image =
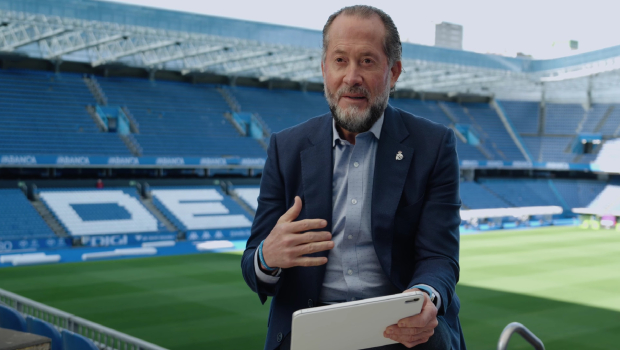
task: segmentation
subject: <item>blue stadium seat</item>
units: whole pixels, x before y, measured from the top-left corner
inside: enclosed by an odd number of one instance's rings
[[[463,205],[470,209],[506,208],[511,207],[511,205],[507,203],[497,195],[475,182],[460,182],[460,194]]]
[[[0,328],[4,328],[22,332],[26,332],[27,330],[26,322],[24,318],[18,311],[11,308],[0,303]]]
[[[250,228],[252,219],[248,213],[233,200],[222,192],[220,188],[215,186],[197,186],[195,187],[152,187],[153,204],[174,224],[185,231],[194,230]]]
[[[26,319],[28,332],[47,337],[52,339],[51,350],[63,350],[62,338],[60,332],[51,324],[40,319],[31,316],[27,316]]]
[[[303,122],[309,119],[329,112],[329,108],[322,92],[307,92],[288,90],[270,90],[258,88],[242,87],[236,87],[228,90],[236,99],[244,112],[258,113],[273,132],[277,132]]]
[[[41,238],[52,238],[57,237],[28,200],[22,191],[18,189],[0,189],[0,240],[11,240]]]
[[[620,129],[620,105],[613,105],[613,109],[601,127],[599,131],[605,136],[609,136],[618,135],[616,132]]]
[[[502,105],[507,118],[509,118],[517,132],[521,134],[535,134],[538,132],[538,128],[540,113],[540,105],[538,102],[516,101],[500,101],[501,105]]]
[[[550,184],[551,180],[543,179],[480,179],[480,185],[499,197],[506,202],[516,207],[535,206],[563,206],[562,199],[553,189]]]
[[[63,350],[99,350],[93,341],[79,334],[74,333],[63,329],[62,334]]]
[[[545,134],[572,135],[576,135],[576,131],[580,121],[584,118],[585,112],[581,104],[564,104],[546,103],[545,130]]]
[[[231,123],[224,118],[224,113],[231,110],[214,85],[161,81],[154,84],[144,79],[110,77],[97,79],[112,104],[127,106],[140,125],[140,133],[133,135],[142,148],[144,156],[220,157],[266,157],[266,152],[254,138],[240,136]]]
[[[588,206],[604,189],[607,182],[594,180],[578,180],[558,179],[554,179],[553,182],[558,191],[562,196],[570,208],[583,208]]]
[[[0,154],[75,155],[94,155],[131,156],[131,153],[117,134],[100,132],[86,110],[85,106],[97,103],[79,74],[64,73],[60,76],[50,72],[23,70],[0,70],[0,105],[0,122],[3,126],[0,130]]]
[[[242,111],[257,114],[274,133],[330,111],[322,93],[243,87],[233,87],[165,81],[151,82],[145,79],[121,77],[97,78],[111,105],[126,106],[140,126],[139,133],[131,135],[145,156],[196,157],[240,157],[265,158],[266,152],[256,140],[250,137],[242,137],[224,117],[230,108],[218,89],[223,89],[236,99]],[[0,132],[0,154],[22,154],[131,156],[131,152],[116,133],[100,132],[84,107],[97,104],[80,75],[69,73],[58,75],[48,72],[25,70],[0,70],[0,93],[4,98],[0,100],[0,122],[3,126]],[[539,102],[502,100],[502,105],[507,117],[521,137],[524,146],[536,162],[570,162],[589,163],[595,159],[596,154],[580,155],[571,153],[571,146],[578,132],[598,132],[608,138],[620,135],[620,105],[594,104],[587,110],[580,104],[547,103],[544,112],[544,124],[539,134],[541,111]],[[427,101],[408,99],[391,99],[390,104],[396,107],[447,126],[456,123],[469,125],[480,137],[480,146],[474,146],[457,139],[457,150],[460,160],[485,160],[524,161],[524,157],[493,108],[487,103],[466,103]],[[222,169],[212,173],[232,174],[231,169]]]

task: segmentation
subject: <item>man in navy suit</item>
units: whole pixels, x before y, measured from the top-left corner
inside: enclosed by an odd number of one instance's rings
[[[399,321],[385,330],[384,336],[400,343],[383,347],[387,349],[409,348],[465,350],[465,345],[458,317],[460,303],[454,289],[459,277],[459,172],[453,132],[447,128],[388,105],[389,95],[402,71],[400,38],[390,17],[382,11],[369,6],[351,6],[331,15],[323,30],[323,57],[321,66],[330,113],[272,135],[262,179],[256,215],[242,260],[243,277],[263,303],[272,296],[265,349],[289,349],[292,314],[299,309],[415,290],[425,291],[425,302],[420,314]]]

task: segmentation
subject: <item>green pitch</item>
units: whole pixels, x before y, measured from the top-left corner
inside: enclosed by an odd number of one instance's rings
[[[505,325],[514,320],[525,324],[544,341],[547,349],[620,349],[620,233],[613,231],[592,231],[575,228],[547,228],[534,230],[494,232],[462,237],[461,260],[461,280],[458,289],[462,304],[461,319],[469,349],[495,349],[499,334]],[[264,343],[268,305],[261,306],[257,296],[245,285],[240,273],[240,256],[232,254],[193,255],[0,269],[0,287],[170,349],[260,349]],[[509,349],[532,349],[516,336],[511,342]]]

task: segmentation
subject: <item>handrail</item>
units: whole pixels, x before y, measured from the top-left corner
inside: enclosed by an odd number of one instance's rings
[[[497,348],[499,350],[506,350],[509,341],[511,337],[514,333],[518,333],[520,335],[537,350],[545,350],[544,345],[541,340],[537,337],[528,329],[520,323],[516,322],[512,322],[505,327],[500,336]]]
[[[22,314],[34,316],[52,324],[58,328],[65,329],[82,335],[92,339],[99,348],[108,350],[119,349],[152,350],[167,350],[167,349],[98,324],[27,298],[5,290],[0,288],[0,301],[13,308]]]

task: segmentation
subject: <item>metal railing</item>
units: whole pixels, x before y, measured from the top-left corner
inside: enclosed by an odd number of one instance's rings
[[[40,303],[0,288],[0,301],[24,315],[29,315],[45,321],[60,329],[65,329],[82,335],[92,340],[101,350],[167,350],[167,349],[131,336],[106,327],[79,317]]]
[[[537,350],[545,350],[544,345],[541,340],[537,337],[528,329],[520,323],[516,322],[512,322],[505,327],[500,336],[497,348],[499,350],[506,350],[509,341],[512,335],[516,333],[520,335]]]

